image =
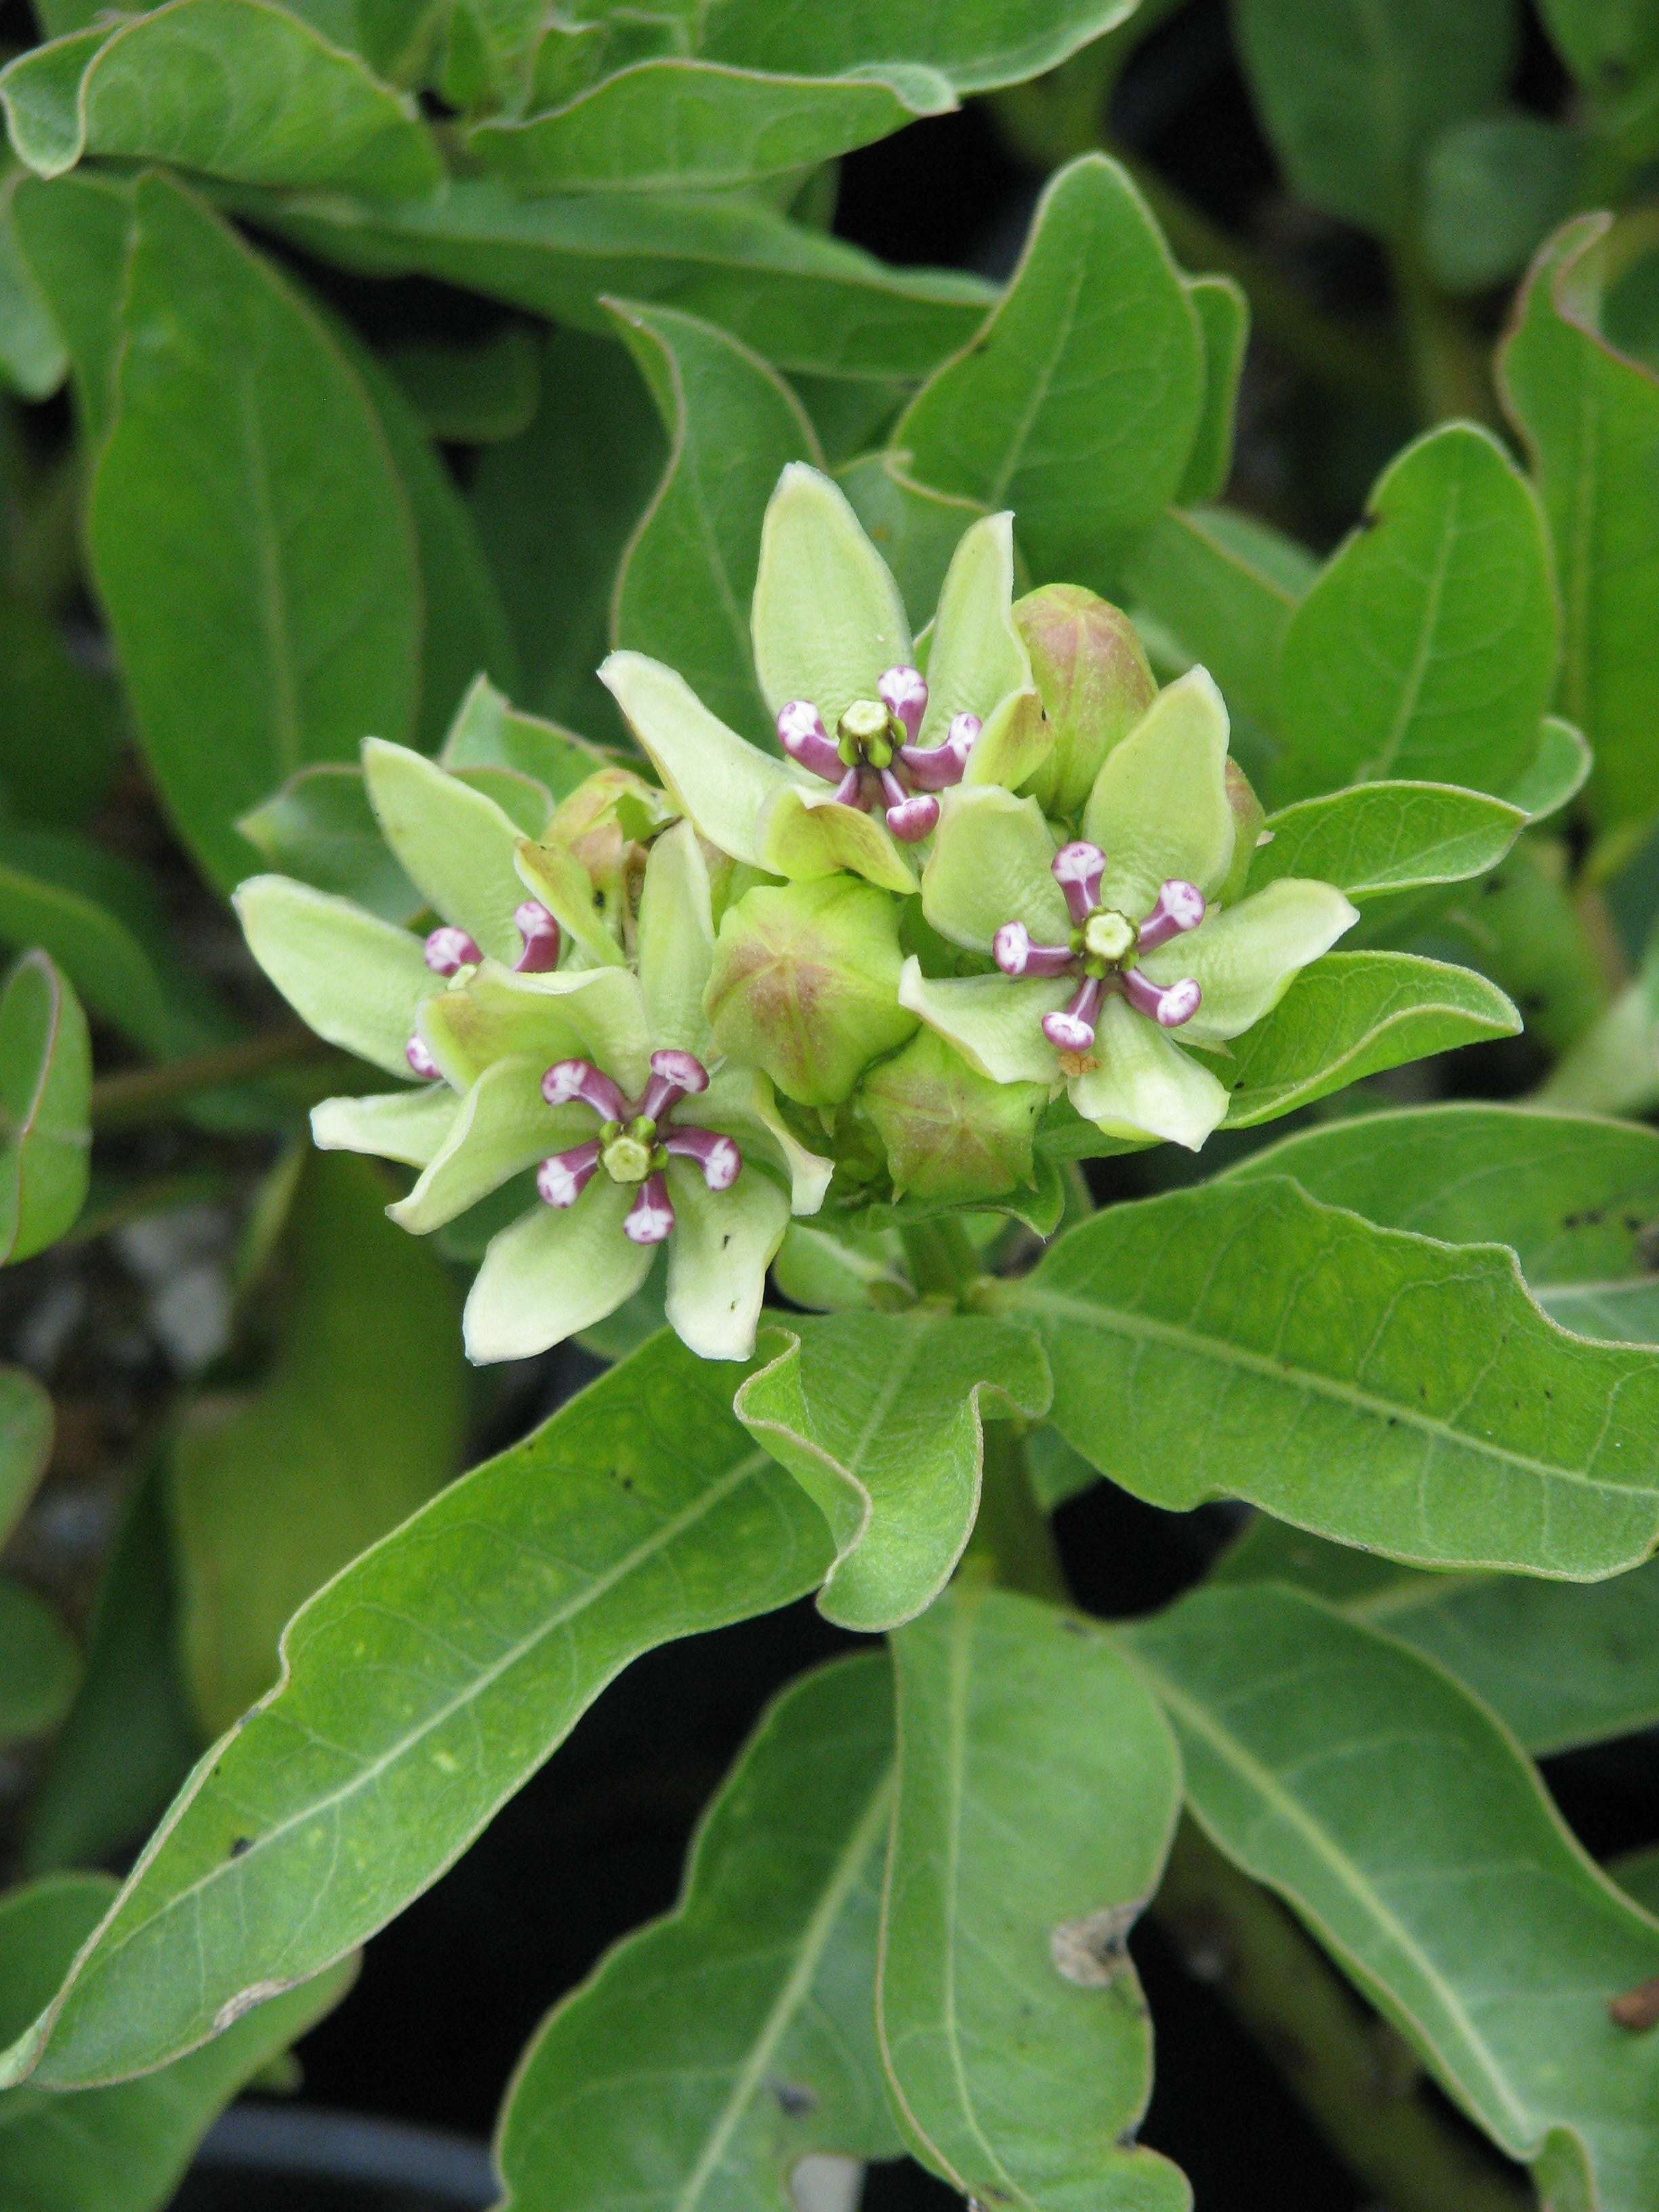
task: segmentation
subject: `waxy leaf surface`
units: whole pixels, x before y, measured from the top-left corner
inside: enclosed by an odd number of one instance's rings
[[[24,1260],[53,1243],[71,1225],[86,1197],[89,1175],[88,1115],[92,1067],[87,1021],[71,988],[46,953],[37,951],[24,955],[0,988],[0,1264]]]

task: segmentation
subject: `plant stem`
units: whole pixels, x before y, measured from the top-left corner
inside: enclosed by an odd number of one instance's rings
[[[1372,337],[1323,313],[1261,255],[1217,223],[1144,161],[1104,138],[1102,147],[1127,170],[1151,207],[1178,258],[1191,270],[1219,271],[1233,277],[1246,293],[1256,329],[1302,371],[1348,397],[1358,394],[1393,412],[1399,409],[1401,395],[1393,346],[1385,334]]]
[[[979,1510],[964,1564],[999,1586],[1064,1603],[1068,1601],[1067,1586],[1049,1522],[1032,1489],[1021,1423],[1004,1419],[985,1424],[982,1486]]]
[[[1528,2212],[1533,2194],[1451,2127],[1432,2105],[1416,2075],[1391,2061],[1392,2032],[1364,2014],[1316,1947],[1279,1902],[1237,1869],[1186,1819],[1179,1830],[1153,1909],[1194,1965],[1213,1977],[1230,2009],[1269,2055],[1301,2105],[1348,2167],[1395,2212]]]
[[[1401,315],[1410,349],[1420,411],[1430,425],[1455,416],[1470,419],[1492,428],[1502,427],[1485,355],[1454,306],[1435,290],[1415,246],[1401,243],[1390,248],[1390,262]]]
[[[184,1100],[301,1061],[317,1048],[317,1039],[298,1025],[270,1030],[237,1042],[172,1061],[106,1076],[93,1083],[91,1092],[91,1116],[95,1126],[105,1130],[165,1115]]]
[[[948,1215],[905,1225],[901,1233],[913,1285],[920,1296],[945,1296],[954,1301],[983,1273],[981,1258],[960,1221]]]

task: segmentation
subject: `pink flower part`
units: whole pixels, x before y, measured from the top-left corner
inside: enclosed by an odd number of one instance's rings
[[[1085,976],[1065,1009],[1043,1015],[1042,1024],[1044,1034],[1057,1050],[1079,1054],[1088,1052],[1095,1042],[1095,1025],[1104,990],[1103,981]]]
[[[638,1113],[656,1122],[672,1111],[684,1096],[699,1094],[708,1087],[708,1075],[701,1062],[689,1052],[662,1048],[651,1055],[649,1081],[639,1103]]]
[[[428,969],[443,978],[455,975],[463,966],[477,966],[483,957],[478,946],[465,930],[446,925],[432,931],[424,941],[423,955]]]
[[[574,1205],[594,1174],[600,1158],[600,1146],[597,1139],[544,1159],[537,1169],[536,1185],[539,1195],[547,1205],[562,1210]]]
[[[676,1218],[663,1175],[655,1172],[646,1179],[623,1223],[624,1233],[636,1244],[653,1245],[665,1242],[674,1228]]]
[[[718,1192],[732,1188],[743,1167],[741,1151],[729,1137],[696,1126],[682,1128],[672,1127],[665,1132],[663,1140],[665,1150],[672,1156],[691,1161],[702,1170],[708,1188]]]
[[[939,820],[939,808],[938,800],[929,793],[921,793],[888,806],[884,816],[887,825],[894,837],[904,842],[918,842],[932,834]]]
[[[981,730],[980,717],[964,711],[952,718],[942,743],[925,748],[909,743],[900,748],[897,757],[901,769],[915,789],[936,791],[954,786],[962,780],[970,751]]]
[[[1052,977],[1069,971],[1075,958],[1069,947],[1034,945],[1024,925],[1015,921],[1001,926],[994,939],[993,953],[1000,969],[1010,977]]]
[[[416,1075],[424,1080],[439,1079],[441,1072],[428,1047],[419,1035],[410,1036],[405,1048],[405,1058],[410,1068]]]
[[[908,744],[914,744],[928,702],[928,687],[921,672],[912,666],[901,664],[887,669],[877,682],[878,696],[902,726]]]
[[[1177,1028],[1194,1017],[1201,1001],[1201,988],[1194,979],[1188,978],[1161,989],[1137,969],[1127,969],[1118,980],[1124,996],[1133,1009],[1168,1029]]]
[[[549,1105],[556,1107],[580,1101],[600,1115],[602,1120],[621,1121],[629,1117],[628,1101],[614,1081],[588,1061],[571,1058],[555,1064],[545,1072],[541,1083],[542,1096]]]
[[[776,734],[784,752],[812,774],[826,781],[839,781],[843,767],[837,747],[826,732],[818,708],[808,701],[791,701],[779,709],[775,721]]]
[[[562,941],[559,926],[549,909],[538,901],[528,898],[515,908],[514,920],[523,940],[523,950],[514,964],[515,971],[524,973],[548,973],[557,967]]]
[[[1098,904],[1099,888],[1105,867],[1105,856],[1099,848],[1085,841],[1074,841],[1060,848],[1054,856],[1050,869],[1064,896],[1073,925],[1080,927]]]
[[[1157,903],[1139,928],[1138,940],[1139,950],[1150,951],[1175,937],[1197,927],[1203,921],[1207,911],[1206,900],[1196,886],[1182,879],[1168,879],[1161,886]]]

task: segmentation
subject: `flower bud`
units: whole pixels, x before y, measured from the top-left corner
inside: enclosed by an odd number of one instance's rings
[[[896,994],[902,965],[896,902],[890,895],[854,877],[837,875],[805,882],[751,890],[728,908],[720,923],[705,1005],[721,1051],[763,1069],[787,1097],[806,1105],[830,1105],[846,1098],[869,1062],[905,1042],[917,1027],[916,1018],[898,1006]]]
[[[1079,813],[1106,755],[1143,718],[1158,690],[1133,624],[1121,611],[1081,586],[1057,584],[1040,587],[1015,604],[1012,615],[1030,656],[1036,688],[1053,735],[1053,744],[1027,786],[1049,815],[1067,818]]]
[[[999,1084],[978,1073],[939,1035],[925,1030],[897,1054],[871,1072],[856,1103],[884,1142],[895,1194],[969,1203],[998,1197],[1033,1181],[1033,1135],[1048,1097],[1043,1085],[1024,1082]]]
[[[1265,811],[1246,775],[1230,755],[1225,763],[1225,793],[1235,821],[1236,842],[1228,874],[1216,894],[1216,902],[1223,908],[1234,904],[1245,895],[1246,884],[1265,818]]]

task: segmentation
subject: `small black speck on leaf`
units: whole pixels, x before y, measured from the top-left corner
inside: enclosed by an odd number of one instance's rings
[[[252,1838],[246,1836],[238,1836],[231,1842],[229,1856],[233,1860],[238,1858],[252,1848]]]

